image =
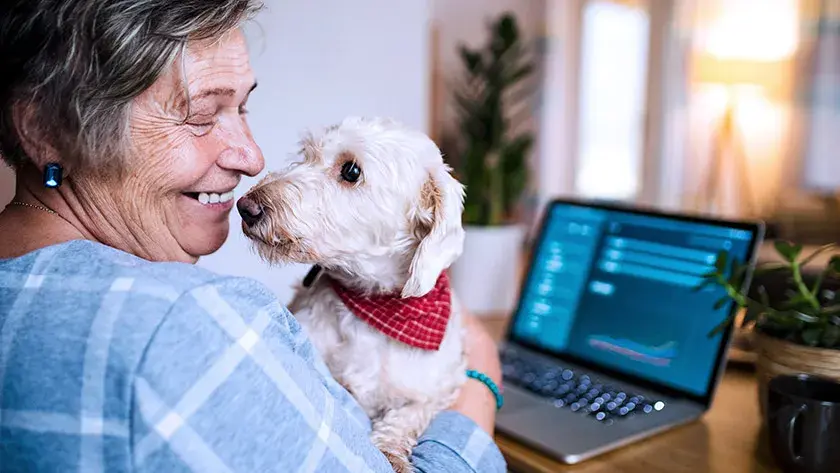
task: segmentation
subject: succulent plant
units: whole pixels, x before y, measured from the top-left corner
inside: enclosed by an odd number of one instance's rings
[[[786,273],[790,288],[779,301],[772,303],[764,286],[757,286],[757,297],[750,297],[744,286],[750,265],[729,260],[727,252],[723,251],[718,254],[714,271],[707,273],[697,290],[714,285],[724,288],[726,293],[714,306],[719,309],[732,300],[745,311],[743,324],[754,323],[756,330],[764,334],[798,344],[814,347],[840,349],[840,305],[833,291],[822,289],[827,279],[840,277],[840,255],[833,256],[809,286],[803,275],[803,268],[821,254],[837,247],[833,244],[825,245],[804,257],[802,245],[780,240],[775,242],[775,249],[783,261],[758,265],[753,273],[757,276],[770,273]],[[710,335],[718,333],[733,321],[731,316],[717,326]]]

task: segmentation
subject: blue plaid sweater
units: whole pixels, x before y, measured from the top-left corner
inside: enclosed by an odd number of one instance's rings
[[[19,258],[0,260],[0,472],[379,472],[392,471],[388,463],[369,441],[370,422],[349,394],[332,379],[297,322],[266,288],[251,280],[217,275],[197,267],[178,263],[151,263],[91,241],[74,241],[42,249]],[[490,437],[467,418],[450,410],[437,416],[413,452],[413,463],[421,472],[504,472],[506,463]]]

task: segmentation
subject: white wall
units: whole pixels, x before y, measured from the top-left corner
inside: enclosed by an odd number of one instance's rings
[[[267,171],[283,165],[289,154],[297,149],[296,143],[302,129],[330,124],[348,115],[388,115],[426,131],[428,118],[428,23],[430,14],[428,0],[355,0],[347,3],[330,0],[275,1],[257,20],[258,26],[248,29],[252,52],[252,62],[259,84],[249,103],[249,118],[255,137],[266,157]],[[308,268],[297,266],[270,269],[253,254],[241,232],[239,216],[234,213],[231,218],[231,236],[220,251],[201,260],[198,264],[219,272],[253,277],[267,284],[285,303],[291,296],[291,284],[304,275]],[[238,197],[254,184],[255,179],[244,179],[237,192]]]

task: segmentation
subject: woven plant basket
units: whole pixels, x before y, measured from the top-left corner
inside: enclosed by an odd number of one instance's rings
[[[764,420],[768,383],[774,376],[789,374],[807,374],[825,377],[840,382],[840,350],[835,349],[815,348],[796,344],[776,338],[768,336],[756,331],[754,335],[755,348],[757,353],[756,370],[758,381],[758,393],[762,419]]]

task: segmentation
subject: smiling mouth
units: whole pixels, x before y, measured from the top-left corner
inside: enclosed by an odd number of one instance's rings
[[[182,194],[196,200],[200,203],[205,205],[218,204],[223,204],[232,201],[234,198],[234,190],[222,193],[192,192],[186,192]]]

